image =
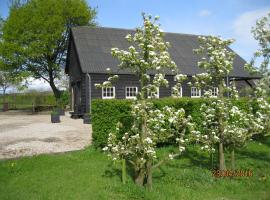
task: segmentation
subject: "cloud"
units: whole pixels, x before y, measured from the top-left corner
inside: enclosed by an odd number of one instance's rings
[[[205,17],[211,15],[211,12],[208,10],[202,10],[197,14],[201,17]]]
[[[244,58],[248,61],[250,60],[253,55],[254,52],[259,48],[258,46],[258,42],[253,38],[253,34],[251,32],[252,27],[256,26],[256,21],[261,18],[267,15],[270,11],[270,7],[266,7],[268,8],[259,9],[242,13],[232,22],[232,34],[231,32],[232,37],[236,39],[236,40],[232,48]]]
[[[28,88],[30,90],[45,91],[50,91],[51,89],[50,85],[48,83],[41,79],[36,79],[30,78],[28,79],[29,83]]]
[[[260,9],[242,13],[241,15],[237,17],[233,23],[233,30],[235,35],[242,41],[246,43],[253,44],[257,42],[253,39],[253,36],[251,32],[252,26],[253,28],[256,24],[256,20],[257,20],[267,15],[270,11],[270,7],[262,9]]]

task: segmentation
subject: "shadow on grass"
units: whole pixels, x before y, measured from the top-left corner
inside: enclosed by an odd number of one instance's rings
[[[112,163],[109,163],[107,166],[107,168],[102,176],[103,177],[111,178],[116,176],[117,178],[118,176],[121,181],[121,175],[122,173],[120,169],[118,169],[116,165]]]
[[[112,163],[111,163],[107,165],[107,168],[102,176],[103,177],[111,178],[114,177],[118,177],[120,181],[121,179],[122,181],[122,172],[120,168],[120,165],[116,165]],[[165,171],[162,167],[162,166],[159,167],[154,170],[160,172],[158,173],[153,174],[153,178],[161,179],[161,178],[165,177],[167,173]],[[134,181],[135,173],[134,175],[134,171],[131,166],[132,165],[127,165],[127,176],[131,177]]]
[[[254,135],[253,138],[254,141],[261,143],[269,147],[270,147],[270,136],[266,136],[268,137],[261,135]]]
[[[243,159],[246,158],[251,158],[255,160],[258,160],[270,162],[270,157],[269,155],[270,153],[262,152],[258,152],[242,151],[238,151],[237,153],[239,158]]]

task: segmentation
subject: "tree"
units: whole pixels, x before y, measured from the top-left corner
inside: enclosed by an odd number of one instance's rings
[[[3,97],[3,101],[5,104],[5,98],[6,90],[13,85],[12,77],[11,77],[9,73],[1,71],[0,72],[0,87],[2,91]]]
[[[3,101],[5,104],[5,96],[7,89],[13,86],[19,86],[22,80],[25,76],[25,73],[18,73],[15,71],[8,70],[6,65],[5,64],[4,59],[2,55],[0,55],[0,87],[2,91],[3,97]],[[0,42],[2,42],[2,41],[3,31],[2,33],[4,23],[5,23],[4,19],[0,17]]]
[[[3,97],[4,97],[3,100],[5,104],[5,96],[7,89],[11,87],[15,87],[20,88],[26,86],[22,84],[21,84],[23,80],[26,76],[27,75],[21,74],[16,74],[16,73],[12,71],[2,70],[0,65],[0,87],[2,91]]]
[[[194,75],[194,85],[199,88],[207,90],[206,91],[203,97],[212,100],[207,103],[202,105],[200,110],[202,114],[203,120],[201,127],[202,133],[196,135],[197,139],[203,144],[202,150],[206,150],[212,154],[216,150],[216,146],[218,145],[219,159],[219,170],[226,170],[224,151],[225,146],[231,150],[232,162],[232,168],[234,168],[234,149],[238,146],[242,146],[247,140],[251,138],[253,131],[252,127],[249,127],[252,116],[251,114],[243,111],[236,106],[232,106],[232,100],[237,100],[239,96],[234,84],[229,85],[224,82],[226,78],[232,70],[233,67],[234,53],[228,50],[227,46],[231,44],[234,40],[222,40],[221,38],[213,36],[199,37],[200,47],[194,52],[202,56],[202,60],[198,62],[198,66],[204,69],[205,73]],[[217,99],[211,99],[212,91],[215,86],[218,88],[218,94]]]
[[[270,105],[267,100],[270,95],[270,71],[269,67],[270,57],[270,12],[268,15],[256,21],[256,26],[252,28],[252,32],[255,40],[257,40],[259,45],[259,49],[254,53],[254,57],[250,60],[252,61],[246,65],[247,69],[252,72],[258,72],[262,77],[257,83],[252,101],[258,105],[257,109],[254,115],[254,119],[252,122],[254,129],[254,134],[260,134],[266,136],[270,134]],[[257,58],[261,58],[262,60],[258,67],[255,66]]]
[[[96,10],[89,7],[85,0],[30,0],[23,3],[16,1],[15,6],[10,6],[10,14],[6,20],[3,27],[3,40],[1,43],[1,54],[3,57],[5,62],[9,67],[18,71],[25,71],[30,72],[33,77],[37,79],[42,79],[49,83],[53,91],[56,98],[60,97],[61,93],[55,84],[55,80],[59,77],[60,69],[64,66],[66,57],[68,36],[71,27],[76,26],[87,25],[94,26],[95,24],[94,20],[96,15]]]
[[[260,81],[259,82],[260,87],[262,87],[262,89],[267,90],[265,94],[269,96],[270,94],[270,71],[269,67],[270,57],[270,12],[268,15],[258,20],[257,19],[256,25],[257,26],[253,27],[251,32],[253,33],[254,39],[258,41],[259,49],[255,52],[253,57],[251,60],[251,62],[246,65],[246,67],[249,71],[254,72],[259,72],[259,73],[262,77]],[[256,62],[260,57],[262,59],[261,63],[257,63],[258,67],[255,66]]]
[[[109,133],[108,144],[103,150],[106,151],[113,161],[122,160],[122,172],[123,182],[125,182],[126,166],[126,160],[131,166],[135,175],[134,180],[137,185],[142,186],[146,183],[147,186],[150,190],[152,187],[152,171],[162,164],[180,155],[185,149],[185,143],[189,140],[185,134],[187,130],[193,131],[193,126],[190,115],[187,118],[184,109],[176,110],[167,106],[160,110],[154,108],[153,104],[146,100],[150,97],[154,98],[158,87],[167,86],[168,82],[165,77],[165,72],[172,71],[176,76],[177,83],[174,90],[178,92],[182,82],[187,76],[180,74],[176,74],[176,64],[172,61],[168,52],[169,43],[163,40],[164,34],[160,29],[160,25],[157,25],[158,17],[153,18],[149,15],[143,14],[143,26],[136,29],[136,33],[133,35],[128,34],[126,37],[127,41],[132,44],[127,50],[120,50],[117,48],[112,48],[112,55],[120,61],[120,69],[128,69],[138,76],[141,86],[136,98],[132,105],[132,114],[134,121],[130,132],[125,133],[119,140],[116,136],[121,129],[121,124],[118,123],[115,131]],[[174,139],[178,147],[178,151],[171,153],[161,158],[156,155],[157,144]],[[111,75],[108,80],[101,84],[95,85],[98,87],[110,87],[118,76],[116,75]],[[150,70],[154,72],[152,76]]]

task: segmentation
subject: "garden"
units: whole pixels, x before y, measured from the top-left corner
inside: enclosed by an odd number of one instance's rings
[[[136,186],[133,182],[132,178],[129,176],[125,185],[121,184],[121,165],[112,165],[105,154],[91,147],[84,150],[70,153],[51,155],[41,155],[29,158],[23,158],[18,160],[0,161],[0,199],[78,199],[168,199],[240,199],[244,200],[249,199],[269,199],[270,194],[269,190],[270,186],[270,181],[269,177],[270,171],[270,137],[261,141],[253,141],[249,142],[246,148],[236,152],[237,156],[237,169],[249,169],[253,171],[253,176],[233,177],[215,177],[209,163],[209,156],[194,147],[192,147],[182,155],[181,159],[176,159],[154,172],[153,176],[154,184],[153,190],[149,192],[143,188]],[[168,153],[173,147],[159,148],[158,154]]]
[[[93,134],[93,143],[85,149],[73,152],[36,156],[10,160],[0,161],[0,199],[264,199],[270,199],[270,134],[269,72],[267,68],[269,61],[269,18],[260,19],[253,31],[255,37],[259,42],[261,48],[254,56],[251,62],[246,64],[245,68],[251,73],[259,74],[261,79],[257,81],[256,86],[248,97],[240,97],[236,88],[235,77],[227,81],[233,69],[235,54],[227,47],[233,44],[234,40],[221,38],[216,36],[198,36],[199,47],[193,50],[199,59],[197,64],[204,72],[193,75],[188,85],[204,90],[202,97],[194,99],[181,97],[180,89],[187,76],[181,73],[169,53],[170,43],[164,40],[164,32],[160,29],[159,16],[154,17],[143,13],[142,17],[143,21],[142,26],[137,28],[134,34],[127,34],[125,38],[130,45],[127,49],[111,48],[111,55],[119,61],[119,69],[132,71],[138,78],[141,84],[135,98],[131,100],[122,100],[114,99],[108,100],[96,99],[91,102],[91,115]],[[159,87],[168,87],[167,74],[173,75],[176,83],[172,90],[172,98],[155,99]],[[112,87],[119,77],[108,69],[109,79],[96,85],[97,88]],[[264,58],[259,68],[255,68],[254,62],[259,56]],[[61,96],[61,92],[54,88],[54,94],[58,100]],[[43,73],[34,72],[37,77],[43,77]],[[49,66],[49,70],[54,67],[50,59]],[[218,88],[216,96],[213,95],[214,88]],[[38,60],[34,55],[32,62]],[[61,56],[59,63],[63,62]]]

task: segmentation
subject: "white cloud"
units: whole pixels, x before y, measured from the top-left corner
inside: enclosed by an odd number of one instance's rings
[[[50,85],[45,81],[41,79],[37,79],[29,78],[28,81],[29,82],[28,89],[30,90],[45,91],[50,91],[51,89]]]
[[[256,21],[264,16],[265,16],[270,12],[270,8],[263,8],[265,9],[260,9],[247,12],[241,14],[233,23],[233,29],[236,36],[242,41],[246,43],[252,44],[256,44],[256,42],[253,38],[251,31],[252,27],[253,27],[256,25]]]
[[[232,37],[236,39],[236,41],[234,45],[233,44],[233,49],[249,62],[251,58],[252,57],[254,52],[258,49],[258,43],[253,37],[251,30],[256,24],[256,20],[257,20],[267,15],[270,11],[270,7],[267,8],[259,9],[242,13],[233,21],[232,26]]]
[[[205,17],[211,15],[211,12],[208,10],[202,10],[197,14],[201,17]]]
[[[29,78],[26,80],[28,84],[27,85],[27,89],[23,91],[26,91],[33,90],[41,92],[48,91],[52,91],[50,85],[46,82],[45,81],[40,79]],[[17,88],[15,87],[11,87],[7,89],[7,93],[14,93],[19,92]],[[25,84],[25,82],[24,80],[22,84]],[[2,94],[2,92],[0,89],[0,94]]]

